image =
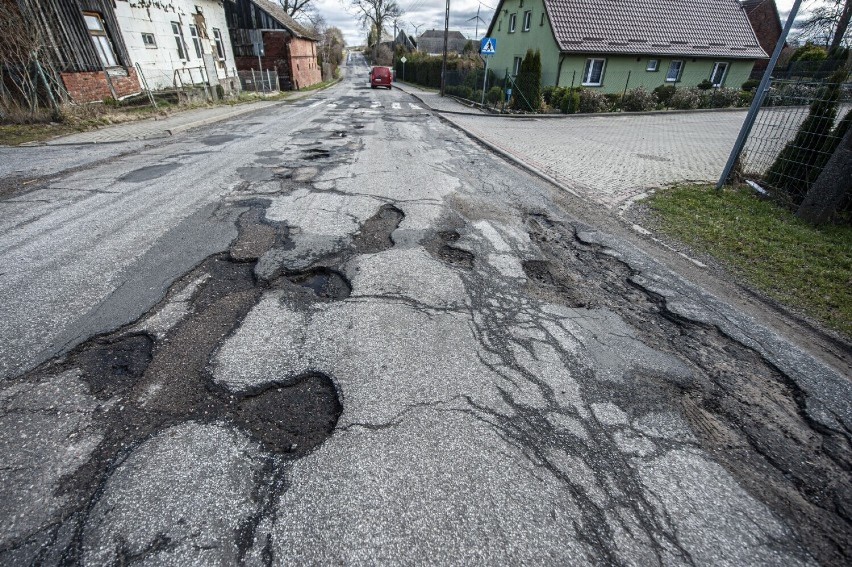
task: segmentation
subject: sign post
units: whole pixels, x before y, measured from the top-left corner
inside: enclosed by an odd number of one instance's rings
[[[496,39],[488,37],[486,37],[481,40],[480,47],[480,54],[485,57],[485,69],[482,92],[481,105],[484,106],[487,83],[489,61],[491,56],[495,55],[496,51]]]
[[[403,74],[402,80],[405,81],[405,64],[407,60],[408,59],[404,56],[403,55],[400,59],[400,63],[401,62],[403,66],[402,71],[403,71],[402,76]]]

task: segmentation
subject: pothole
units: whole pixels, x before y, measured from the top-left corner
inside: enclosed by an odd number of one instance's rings
[[[531,293],[547,301],[555,301],[574,308],[592,308],[597,305],[594,296],[576,275],[571,274],[563,267],[550,262],[538,260],[527,260],[522,263],[522,268],[528,279]]]
[[[307,271],[285,276],[287,280],[298,286],[311,290],[316,297],[324,299],[335,300],[347,299],[351,294],[352,289],[350,284],[346,278],[340,273],[334,270],[327,268],[317,268]]]
[[[395,245],[391,235],[405,217],[403,211],[390,204],[382,206],[376,214],[365,221],[360,230],[353,240],[353,245],[359,253],[375,253],[390,249]]]
[[[472,269],[475,261],[475,257],[473,253],[451,245],[450,243],[455,242],[461,237],[457,231],[439,231],[435,236],[427,240],[424,245],[431,254],[438,259],[448,264],[466,269]]]
[[[221,135],[214,135],[203,138],[199,141],[204,144],[210,146],[215,146],[222,145],[226,143],[237,139],[241,137],[237,135],[229,135],[223,134]]]
[[[303,159],[312,161],[315,160],[325,159],[330,157],[331,153],[329,150],[320,148],[310,148],[312,149],[305,150]]]
[[[271,452],[305,455],[326,440],[333,431],[342,412],[342,408],[333,382],[327,375],[317,372],[308,372],[284,383],[273,383],[256,392],[244,396],[237,403],[233,413],[233,421],[247,430],[262,443],[265,449]]]

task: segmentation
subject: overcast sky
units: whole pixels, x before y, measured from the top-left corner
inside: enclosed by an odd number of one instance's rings
[[[467,38],[474,39],[477,32],[477,10],[479,7],[478,38],[483,37],[499,0],[489,0],[482,2],[475,0],[451,0],[450,21],[450,29],[461,31]],[[365,43],[367,31],[360,26],[356,9],[351,7],[351,0],[314,0],[314,6],[325,19],[328,25],[338,27],[343,31],[347,44],[353,46]],[[397,0],[405,12],[400,22],[410,35],[415,35],[415,25],[418,35],[428,29],[443,29],[445,5],[445,0]],[[785,19],[795,0],[775,0],[783,20]],[[803,10],[818,3],[822,0],[804,0],[802,5]],[[394,27],[390,22],[386,30],[392,33]]]

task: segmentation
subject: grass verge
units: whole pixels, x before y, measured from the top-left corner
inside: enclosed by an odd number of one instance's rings
[[[710,255],[744,278],[752,286],[778,301],[843,334],[852,339],[852,226],[815,227],[800,221],[788,211],[768,201],[758,199],[747,189],[735,188],[717,192],[709,185],[675,186],[658,192],[648,202],[660,230],[696,250]]]

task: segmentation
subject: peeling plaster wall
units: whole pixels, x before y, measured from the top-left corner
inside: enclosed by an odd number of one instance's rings
[[[173,88],[175,69],[180,71],[184,84],[202,82],[204,61],[197,57],[190,32],[190,24],[198,26],[202,53],[212,54],[215,59],[216,73],[219,79],[234,75],[234,56],[224,10],[219,0],[117,0],[115,12],[132,62],[140,64],[144,77],[152,89]],[[186,59],[180,57],[175,37],[172,30],[171,22],[180,23],[185,45]],[[220,31],[225,53],[224,61],[218,57],[214,40],[214,28]],[[152,34],[156,42],[156,47],[146,46],[143,40],[143,33]],[[202,9],[201,16],[197,15],[196,6]]]

